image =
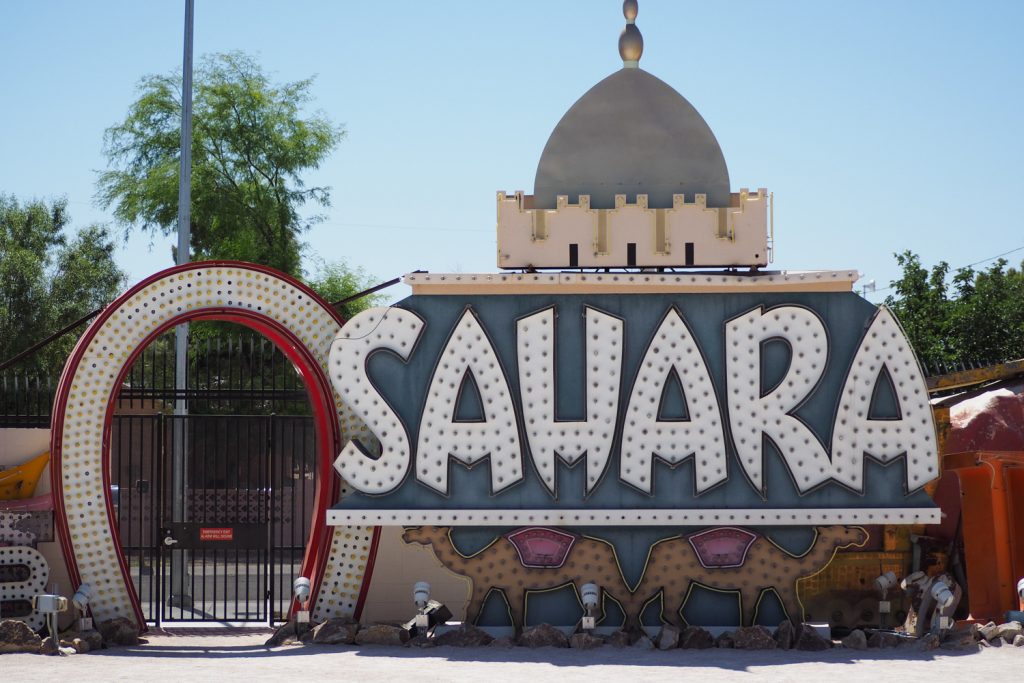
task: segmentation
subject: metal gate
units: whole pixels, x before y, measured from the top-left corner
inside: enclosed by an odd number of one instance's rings
[[[146,619],[157,624],[167,621],[204,622],[255,622],[271,624],[285,620],[290,604],[292,581],[298,576],[308,535],[316,482],[316,436],[312,418],[305,416],[277,416],[121,414],[114,416],[111,443],[111,492],[118,516],[121,543]]]

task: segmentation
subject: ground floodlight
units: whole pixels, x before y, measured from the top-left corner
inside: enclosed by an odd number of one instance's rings
[[[309,599],[311,592],[311,583],[309,578],[305,577],[297,577],[293,583],[293,592],[295,597],[299,602],[304,604]]]
[[[429,600],[430,592],[430,583],[423,581],[419,581],[414,585],[413,592],[413,599],[418,610],[422,610],[425,609]]]
[[[48,594],[34,596],[31,601],[33,609],[37,612],[44,615],[49,633],[50,637],[56,640],[58,635],[57,618],[58,613],[66,611],[68,607],[68,599],[61,596]]]
[[[90,602],[94,595],[94,590],[90,583],[82,583],[72,598],[72,603],[77,610],[84,615]]]
[[[897,577],[895,572],[889,571],[877,577],[874,582],[881,599],[884,600],[888,597],[888,593],[897,583]]]

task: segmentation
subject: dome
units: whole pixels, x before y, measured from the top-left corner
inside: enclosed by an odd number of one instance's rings
[[[623,68],[598,83],[582,96],[564,115],[550,136],[539,161],[534,184],[534,208],[554,210],[556,195],[568,195],[572,203],[582,194],[590,195],[590,207],[601,209],[614,208],[615,194],[626,194],[632,202],[636,194],[647,194],[649,208],[667,208],[672,206],[672,194],[683,193],[690,202],[697,193],[707,194],[707,206],[724,207],[730,203],[730,182],[724,157],[713,132],[696,109],[668,84],[638,68]]]

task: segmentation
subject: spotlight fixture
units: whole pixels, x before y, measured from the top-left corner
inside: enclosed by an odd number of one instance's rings
[[[437,626],[443,624],[453,616],[450,610],[443,604],[435,600],[430,599],[430,584],[424,580],[414,583],[412,594],[413,601],[416,608],[416,613],[412,619],[404,624],[405,629],[412,638],[420,634],[431,635]]]
[[[600,588],[594,583],[590,582],[580,586],[580,595],[585,613],[581,621],[581,629],[588,631],[592,631],[596,625],[596,618],[598,613],[600,601]]]
[[[897,583],[897,577],[894,572],[890,571],[884,573],[876,578],[874,582],[879,595],[879,602],[878,609],[880,620],[880,627],[884,629],[888,627],[889,614],[891,613],[891,603],[888,599],[889,592]]]
[[[56,641],[58,637],[57,615],[61,612],[66,611],[68,607],[68,602],[67,598],[57,595],[49,594],[36,595],[31,599],[33,610],[44,615],[47,627],[50,637]]]
[[[86,582],[80,585],[71,600],[72,604],[79,611],[78,628],[79,632],[93,629],[92,619],[87,616],[88,612],[88,606],[95,594],[91,584]]]
[[[297,623],[309,623],[310,619],[310,615],[307,604],[311,594],[311,583],[309,578],[305,577],[297,577],[293,583],[293,594],[295,599],[299,604],[299,608],[295,613],[295,619]]]

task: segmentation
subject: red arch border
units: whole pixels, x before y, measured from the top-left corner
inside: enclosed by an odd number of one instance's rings
[[[310,534],[302,564],[302,575],[312,578],[312,596],[317,596],[320,591],[330,547],[331,534],[326,523],[327,509],[339,492],[339,479],[333,476],[332,462],[339,450],[341,437],[331,385],[319,364],[294,333],[263,313],[240,308],[208,307],[182,313],[171,318],[144,339],[131,353],[117,376],[114,386],[119,388],[131,366],[143,349],[162,333],[180,323],[201,319],[233,322],[245,325],[270,339],[295,364],[303,378],[313,410],[318,443],[318,476]],[[52,414],[50,471],[59,540],[73,588],[82,582],[72,545],[63,489],[63,425],[71,384],[87,348],[105,322],[130,298],[153,283],[179,273],[216,268],[236,268],[263,273],[290,284],[330,313],[340,327],[345,322],[332,306],[307,286],[286,274],[266,266],[234,261],[205,261],[176,266],[157,273],[139,282],[116,299],[96,318],[76,344],[58,382]],[[102,431],[102,472],[105,504],[111,537],[114,541],[120,571],[140,628],[145,629],[146,623],[121,545],[110,492],[110,434],[116,399],[111,397],[108,403]],[[371,552],[356,613],[361,611],[373,565]]]

